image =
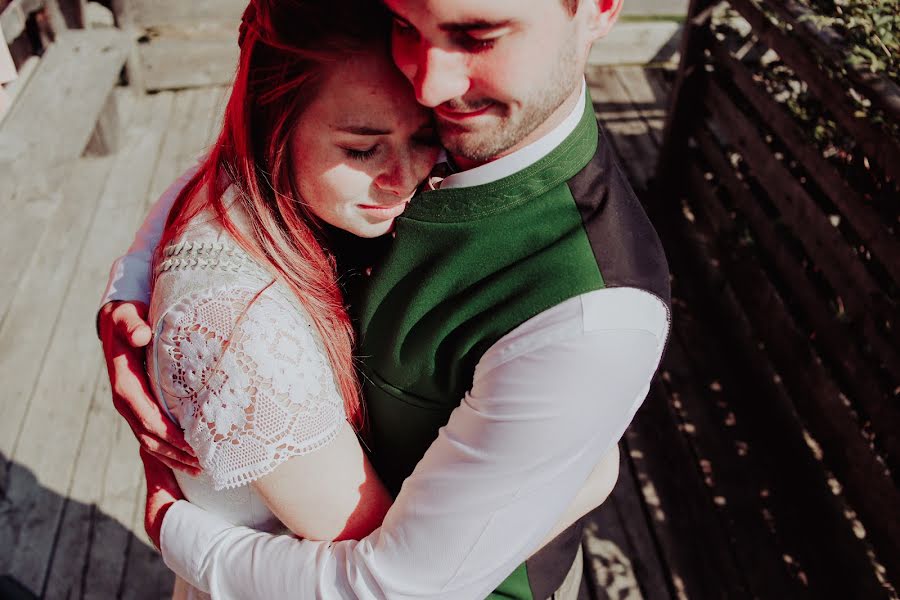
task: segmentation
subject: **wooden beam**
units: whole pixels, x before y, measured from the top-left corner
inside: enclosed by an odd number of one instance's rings
[[[873,210],[822,155],[820,150],[804,135],[794,118],[779,104],[773,100],[770,94],[755,82],[751,73],[742,63],[732,56],[725,44],[714,44],[711,50],[718,67],[725,69],[727,78],[742,94],[761,118],[800,162],[809,177],[849,221],[864,243],[898,285],[900,282],[900,241],[886,229],[884,220]]]
[[[848,98],[846,85],[832,78],[819,67],[805,42],[798,38],[786,34],[771,22],[768,17],[750,0],[729,0],[730,3],[753,28],[753,33],[779,55],[782,61],[793,69],[816,97],[834,117],[837,123],[853,136],[872,161],[879,165],[895,182],[900,181],[900,142],[877,126],[866,116],[860,117]]]
[[[0,162],[21,162],[36,170],[81,156],[90,139],[100,115],[117,81],[127,53],[129,41],[125,35],[114,29],[73,30],[59,36],[42,58],[31,80],[0,126]]]
[[[706,222],[713,228],[706,236],[717,242],[706,247],[704,254],[724,271],[756,335],[764,342],[765,354],[771,358],[803,422],[821,450],[823,463],[834,473],[849,503],[866,527],[866,537],[876,549],[878,559],[888,570],[890,580],[898,581],[900,573],[900,522],[892,518],[894,506],[900,506],[900,493],[883,464],[871,449],[851,411],[842,400],[841,393],[810,346],[808,338],[796,325],[771,283],[769,276],[760,269],[754,269],[755,250],[731,242],[727,233],[731,219],[711,201],[694,203],[695,217],[690,229],[698,230]],[[847,523],[846,544],[856,537]],[[706,180],[701,176],[691,188],[697,191]],[[752,353],[753,345],[745,344],[741,348]],[[858,597],[877,597],[869,592]],[[866,572],[861,565],[852,571]],[[878,584],[873,575],[870,585]]]
[[[886,296],[838,231],[785,165],[776,159],[772,150],[747,115],[738,108],[718,84],[711,82],[706,92],[706,105],[727,132],[731,141],[739,151],[753,175],[764,184],[785,223],[791,227],[793,233],[803,244],[806,251],[826,278],[832,288],[843,300],[849,318],[860,323],[869,323],[873,333],[878,332],[883,335],[887,323],[900,323],[896,305]]]

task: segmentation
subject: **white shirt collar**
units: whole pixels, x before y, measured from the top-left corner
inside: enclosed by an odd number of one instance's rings
[[[464,187],[469,187],[493,182],[523,170],[546,156],[564,141],[576,128],[584,114],[585,106],[583,99],[586,93],[586,82],[583,77],[581,89],[581,100],[577,102],[571,113],[558,125],[552,130],[537,140],[522,148],[498,159],[468,170],[455,173],[443,179],[440,185],[441,189]]]

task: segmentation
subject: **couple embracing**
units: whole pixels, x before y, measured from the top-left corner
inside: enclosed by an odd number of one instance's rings
[[[576,598],[581,578],[580,519],[609,495],[618,474],[617,442],[644,398],[661,358],[670,329],[668,268],[658,238],[598,128],[583,76],[590,46],[616,22],[621,0],[251,0],[242,21],[240,61],[221,133],[207,156],[164,193],[143,224],[129,253],[115,262],[99,323],[116,405],[140,440],[148,487],[146,526],[177,578],[175,596],[226,598]]]

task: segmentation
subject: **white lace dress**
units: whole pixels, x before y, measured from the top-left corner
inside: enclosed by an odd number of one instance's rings
[[[176,243],[164,249],[162,258],[155,267],[150,319],[155,335],[148,351],[148,368],[156,397],[168,415],[182,427],[204,470],[197,478],[179,473],[175,474],[187,500],[236,524],[272,532],[283,528],[249,483],[269,473],[288,458],[314,451],[331,442],[346,416],[321,340],[305,311],[288,289],[239,247],[217,221],[206,214],[193,220],[192,225]],[[204,598],[201,593],[178,581],[175,598]],[[240,224],[241,218],[233,204],[229,214]]]

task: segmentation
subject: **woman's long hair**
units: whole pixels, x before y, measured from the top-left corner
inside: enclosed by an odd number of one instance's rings
[[[206,208],[212,208],[228,232],[244,250],[270,268],[290,288],[309,315],[321,337],[334,373],[336,385],[344,400],[348,421],[359,431],[365,427],[361,396],[353,361],[354,333],[337,279],[335,261],[331,252],[323,244],[323,224],[311,213],[297,191],[292,168],[303,152],[289,143],[291,132],[303,111],[315,97],[330,68],[353,53],[379,51],[387,52],[388,18],[377,0],[251,0],[242,20],[239,39],[241,49],[238,68],[219,137],[199,169],[179,195],[171,209],[159,249],[173,242],[193,217]],[[238,199],[249,218],[251,233],[242,232],[229,217],[224,192],[231,185],[236,186]],[[197,197],[205,185],[210,192],[206,198]]]

